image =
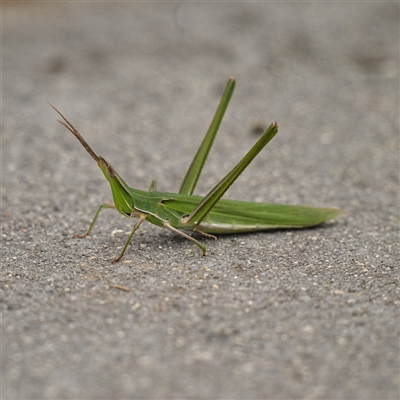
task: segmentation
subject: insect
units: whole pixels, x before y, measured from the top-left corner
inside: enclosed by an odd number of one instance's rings
[[[215,234],[228,234],[280,229],[288,229],[312,227],[340,216],[343,211],[333,208],[326,208],[279,204],[272,204],[233,200],[221,198],[227,190],[254,158],[278,132],[278,125],[275,121],[268,127],[263,135],[231,171],[203,197],[192,194],[196,186],[198,179],[234,90],[236,80],[230,77],[209,128],[188,170],[178,193],[160,192],[156,191],[156,184],[154,180],[147,191],[131,188],[124,181],[109,162],[95,153],[77,130],[53,105],[49,103],[63,119],[59,121],[73,134],[97,163],[111,187],[114,204],[105,203],[100,205],[86,233],[78,236],[82,238],[90,234],[102,210],[106,208],[117,209],[122,215],[132,218],[138,218],[118,257],[112,260],[113,263],[119,261],[123,256],[134,234],[144,220],[169,230],[195,243],[206,255],[206,246],[182,230],[197,232],[205,236],[215,238]]]

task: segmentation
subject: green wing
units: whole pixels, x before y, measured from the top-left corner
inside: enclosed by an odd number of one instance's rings
[[[334,208],[326,208],[292,205],[261,203],[224,199],[220,199],[202,221],[198,228],[200,230],[212,234],[225,234],[267,230],[311,227],[322,224],[324,222],[336,218],[342,214],[342,211]],[[195,196],[165,193],[166,200],[162,202],[163,211],[170,214],[172,224],[177,228],[191,230],[195,227],[196,223],[186,224],[179,223],[179,219],[188,214],[204,199],[200,196]]]

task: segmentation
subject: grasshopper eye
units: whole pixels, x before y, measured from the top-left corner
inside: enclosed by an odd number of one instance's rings
[[[111,165],[107,165],[107,172],[110,178],[115,178],[115,171]]]

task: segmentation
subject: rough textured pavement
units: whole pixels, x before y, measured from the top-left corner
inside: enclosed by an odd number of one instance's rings
[[[78,3],[2,3],[2,251],[1,255],[2,319],[2,399],[219,398],[399,399],[399,217],[399,5],[395,3]],[[104,211],[92,236],[82,241],[71,236],[85,231],[99,203],[111,200],[109,188],[97,166],[72,135],[56,122],[57,115],[45,102],[50,101],[68,117],[98,153],[107,158],[131,186],[144,189],[155,178],[161,191],[176,191],[209,123],[229,75],[237,77],[236,91],[199,183],[198,193],[206,193],[258,139],[256,131],[277,119],[280,131],[225,196],[248,200],[340,207],[348,215],[319,229],[226,236],[216,241],[205,239],[209,254],[202,258],[197,247],[165,230],[143,223],[122,262],[113,266],[109,261],[120,249],[133,222],[112,211]]]

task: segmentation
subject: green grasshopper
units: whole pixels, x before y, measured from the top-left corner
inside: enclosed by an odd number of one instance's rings
[[[49,103],[64,120],[57,120],[68,129],[80,142],[97,163],[111,187],[114,204],[107,203],[100,205],[86,233],[77,237],[87,237],[91,232],[101,211],[106,208],[115,208],[124,216],[138,219],[125,243],[119,256],[111,261],[115,263],[122,258],[134,234],[144,220],[168,229],[193,242],[206,254],[206,246],[181,230],[197,232],[207,237],[217,238],[213,234],[229,234],[279,229],[288,229],[312,227],[339,216],[342,212],[338,209],[277,204],[270,204],[224,199],[220,199],[226,191],[255,157],[278,132],[278,124],[274,121],[256,143],[233,169],[204,197],[192,195],[200,174],[234,90],[235,82],[234,78],[230,78],[210,126],[188,170],[178,193],[160,192],[156,191],[156,181],[152,182],[148,191],[131,188],[124,181],[109,162],[95,153],[77,130],[54,106]]]

